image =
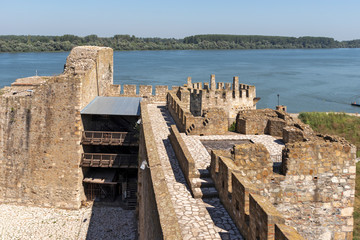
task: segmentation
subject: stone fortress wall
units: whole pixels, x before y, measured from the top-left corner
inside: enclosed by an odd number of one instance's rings
[[[269,110],[257,110],[240,113],[237,119],[237,129],[242,130],[246,129],[252,133],[262,131],[268,127],[267,131],[278,136],[280,132],[271,130],[271,121],[282,123],[283,133],[279,136],[287,138],[282,158],[281,166],[276,170],[268,152],[262,144],[251,143],[234,146],[232,152],[217,150],[212,151],[211,173],[222,201],[236,222],[243,235],[253,239],[274,236],[285,224],[296,228],[299,233],[306,239],[352,239],[353,219],[352,215],[354,202],[356,169],[355,161],[356,155],[356,148],[343,139],[330,136],[317,135],[307,126],[293,119],[285,113]],[[255,119],[259,120],[258,125],[254,124]],[[254,229],[261,229],[256,234]],[[288,233],[296,234],[292,230]],[[256,125],[255,129],[249,126]],[[275,116],[280,116],[277,120]]]
[[[230,126],[235,120],[237,113],[242,110],[256,109],[256,104],[260,98],[256,98],[255,87],[250,85],[240,84],[238,77],[234,77],[232,87],[230,83],[225,83],[220,82],[216,84],[215,79],[215,75],[211,75],[210,80],[210,87],[208,83],[198,83],[192,84],[190,76],[186,85],[175,90],[169,92],[167,102],[167,106],[178,127],[180,132],[185,132],[192,135],[202,135],[225,134]]]
[[[209,109],[218,108],[224,109],[230,124],[234,121],[237,114],[240,110],[256,109],[256,103],[259,99],[256,96],[255,86],[243,84],[239,84],[239,77],[233,77],[233,84],[220,82],[216,83],[214,74],[210,75],[210,85],[205,82],[203,87],[201,82],[192,84],[191,78],[189,78],[186,87],[182,88],[178,95],[179,99],[184,102],[189,103],[190,111],[194,116],[200,116]]]
[[[113,64],[113,52],[111,48],[87,47],[78,47],[73,49],[67,59],[66,65],[63,73],[57,76],[49,77],[34,77],[19,79],[9,87],[1,89],[0,105],[0,203],[15,203],[50,207],[71,208],[79,208],[84,197],[82,183],[82,171],[79,166],[82,148],[80,144],[82,127],[80,111],[86,105],[96,96],[104,94],[112,82]]]
[[[147,113],[147,102],[165,102],[177,126],[172,126],[170,139],[172,144],[179,147],[174,151],[191,189],[191,178],[198,177],[194,162],[178,131],[193,135],[226,134],[229,124],[236,118],[236,131],[245,134],[267,134],[282,138],[285,143],[280,165],[275,166],[266,148],[262,144],[249,143],[235,146],[232,151],[213,150],[211,160],[211,175],[223,204],[246,239],[256,239],[352,239],[353,209],[355,189],[355,147],[336,137],[316,135],[305,125],[293,119],[282,111],[264,110],[254,110],[256,104],[255,87],[238,84],[238,78],[234,78],[232,90],[230,84],[216,83],[212,74],[210,84],[192,83],[190,78],[184,87],[173,87],[171,91],[165,86],[156,86],[154,95],[152,86],[139,86],[138,94],[135,85],[112,85],[113,69],[112,50],[108,48],[92,47],[79,47],[72,49],[62,75],[50,77],[32,77],[18,80],[9,87],[2,88],[0,99],[0,202],[63,208],[79,208],[85,198],[82,185],[83,173],[79,165],[82,153],[81,140],[82,125],[80,112],[95,96],[144,97],[141,107],[142,126],[140,134],[139,164],[145,160],[149,165],[143,170],[139,170],[138,191],[139,239],[182,239],[181,231],[165,181],[164,172],[156,149],[153,129]]]
[[[120,97],[142,97],[143,101],[150,102],[165,102],[167,93],[169,91],[168,86],[155,86],[155,94],[153,94],[153,86],[151,85],[139,85],[137,91],[137,85],[122,85],[121,89],[121,85],[115,84],[111,84],[113,85],[110,85],[109,89],[105,95],[105,96]]]

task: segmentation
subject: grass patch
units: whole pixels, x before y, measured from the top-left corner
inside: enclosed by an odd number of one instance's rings
[[[236,130],[236,122],[234,121],[230,126],[228,129],[228,131],[235,132]]]
[[[325,134],[336,135],[343,137],[357,147],[357,157],[360,157],[360,117],[346,115],[345,113],[331,113],[325,114],[327,113],[311,112],[304,112],[299,114],[299,119],[303,122],[310,125],[315,131]]]
[[[358,239],[359,240],[360,240],[360,162],[358,162],[357,165],[356,170],[357,168],[356,175],[357,173],[356,177],[355,198],[354,215],[353,213],[354,221],[354,232],[353,234],[354,240]]]
[[[357,147],[357,157],[360,157],[360,117],[350,116],[343,113],[338,114],[336,113],[328,113],[330,114],[315,112],[305,112],[299,114],[299,118],[305,123],[310,125],[315,131],[325,134],[329,134],[336,135],[343,137]],[[355,192],[354,219],[354,233],[353,237],[360,240],[360,161],[357,165],[357,170]]]

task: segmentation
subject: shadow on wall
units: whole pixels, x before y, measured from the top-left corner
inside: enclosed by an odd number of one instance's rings
[[[159,110],[160,108],[161,113],[163,116],[165,120],[168,127],[170,128],[171,125],[175,124],[175,123],[171,117],[170,115],[166,114],[167,110],[166,112],[166,107],[164,106],[158,106]]]
[[[235,225],[232,220],[228,213],[222,205],[222,204],[219,199],[220,198],[211,198],[207,199],[203,199],[203,201],[209,205],[206,208],[212,220],[217,227],[222,229],[218,232],[222,240],[239,239],[244,239]]]
[[[184,175],[181,169],[172,147],[171,143],[169,139],[163,140],[163,141],[167,154],[167,156],[174,156],[169,158],[170,160],[171,169],[172,169],[175,179],[177,182],[182,184],[186,186],[187,190],[191,193],[191,191],[187,183]]]
[[[106,206],[102,203],[94,203],[94,205],[92,208],[91,219],[84,219],[83,222],[90,221],[86,237],[87,240],[92,240],[96,239],[109,240],[117,239],[128,240],[132,240],[137,239],[137,222],[135,210],[125,210],[120,207]]]

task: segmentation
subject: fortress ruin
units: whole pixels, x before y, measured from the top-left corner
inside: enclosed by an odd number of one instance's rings
[[[109,47],[75,47],[68,57],[62,74],[50,77],[33,77],[18,79],[10,86],[0,90],[0,203],[9,204],[76,209],[86,200],[118,201],[121,207],[136,210],[138,217],[138,239],[352,239],[356,168],[355,162],[356,148],[342,138],[315,134],[308,126],[293,118],[281,109],[256,109],[256,104],[259,100],[254,86],[239,83],[239,77],[233,77],[233,83],[216,83],[214,74],[210,76],[210,83],[193,83],[191,78],[187,78],[187,83],[179,87],[156,86],[153,93],[153,86],[113,85],[113,51]],[[236,132],[229,132],[228,127],[235,122]]]

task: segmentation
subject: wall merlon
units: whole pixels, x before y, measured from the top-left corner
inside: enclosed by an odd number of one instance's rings
[[[224,88],[224,83],[223,82],[219,82],[218,84],[217,82],[217,90],[223,90]]]
[[[143,97],[147,97],[152,96],[152,85],[139,85],[139,95]]]
[[[211,74],[210,79],[210,90],[214,90],[212,91],[216,90],[216,86],[215,75],[213,74]]]
[[[109,89],[106,95],[109,96],[117,96],[121,94],[121,85],[119,85],[111,84],[109,87]]]
[[[162,99],[166,99],[166,95],[168,91],[168,86],[161,85],[157,85],[156,87],[155,85],[155,94],[157,98],[157,99],[162,100]],[[173,90],[175,89],[173,88],[172,88]]]
[[[193,85],[192,86],[192,81],[191,77],[188,77],[187,80],[187,87],[192,87]]]
[[[136,93],[136,85],[123,85],[123,95],[126,96],[134,96],[138,95]]]
[[[236,96],[237,94],[237,93],[239,90],[239,78],[236,76],[234,76],[233,79],[233,88],[232,88],[234,93],[235,93]]]

